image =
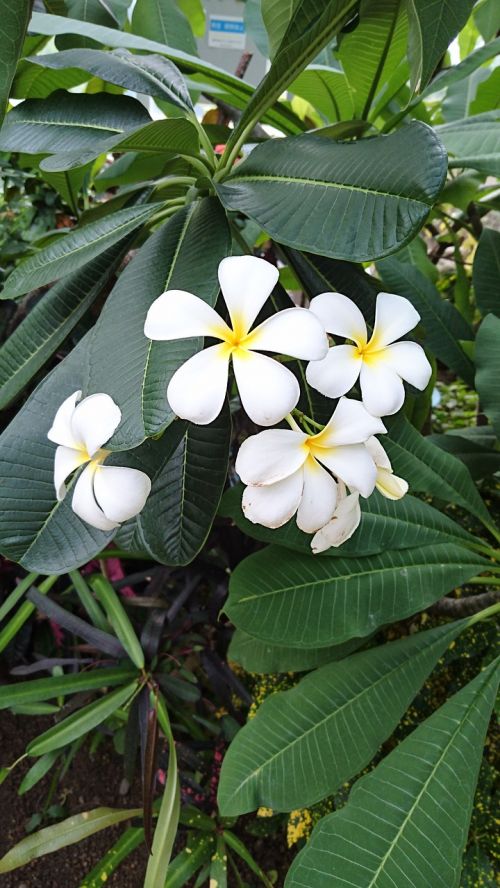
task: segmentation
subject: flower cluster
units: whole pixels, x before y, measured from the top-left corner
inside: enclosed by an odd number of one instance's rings
[[[374,327],[370,338],[363,315],[353,301],[338,292],[316,295],[309,308],[290,307],[276,312],[255,324],[278,280],[278,271],[272,264],[252,256],[224,258],[219,267],[219,280],[229,323],[202,299],[183,290],[167,290],[150,305],[143,332],[149,339],[167,341],[200,337],[216,340],[183,363],[172,376],[167,391],[168,404],[179,417],[201,425],[209,424],[219,415],[226,397],[230,362],[243,408],[253,422],[266,428],[287,421],[289,428],[267,428],[242,442],[235,467],[245,486],[241,506],[248,520],[274,529],[296,516],[298,528],[313,535],[312,552],[320,552],[347,541],[359,524],[361,516],[359,497],[369,497],[376,486],[384,496],[396,500],[407,492],[407,483],[393,474],[387,454],[375,436],[387,432],[380,417],[398,412],[404,401],[404,380],[420,390],[426,387],[432,372],[422,347],[411,341],[397,341],[419,322],[419,315],[405,297],[384,293],[378,294]],[[142,510],[151,487],[148,477],[134,469],[103,465],[109,451],[101,449],[115,431],[121,419],[120,410],[107,394],[91,395],[76,405],[82,393],[76,392],[61,405],[48,438],[58,444],[54,477],[58,499],[65,495],[65,480],[78,466],[89,463],[75,485],[71,507],[86,522],[107,531]],[[294,374],[279,360],[282,355],[307,361],[306,378],[311,388],[339,401],[330,419],[324,427],[296,410],[301,388]],[[361,400],[346,396],[359,381]],[[344,341],[329,345],[328,333]]]

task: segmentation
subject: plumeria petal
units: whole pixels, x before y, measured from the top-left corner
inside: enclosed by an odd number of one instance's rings
[[[236,460],[235,467],[236,471],[244,483],[258,486],[271,484],[289,476],[298,470],[308,457],[308,450],[304,447],[304,443],[307,439],[307,434],[285,429],[269,429],[247,438],[240,447]]]
[[[403,479],[397,476],[391,471],[378,467],[377,473],[376,487],[383,496],[391,500],[397,500],[403,497],[408,492],[408,483]]]
[[[92,457],[112,436],[121,421],[121,412],[119,408],[110,396],[104,393],[96,393],[85,398],[77,405],[74,411],[71,422],[73,433],[76,439],[82,442],[89,456]]]
[[[366,446],[374,461],[377,468],[383,468],[392,471],[392,466],[388,456],[383,446],[376,437],[372,436],[365,442]]]
[[[145,473],[133,468],[101,465],[96,468],[94,479],[94,494],[97,502],[107,519],[114,522],[124,522],[138,514],[143,509],[151,488],[151,481]]]
[[[72,426],[71,421],[77,402],[81,399],[82,392],[78,390],[65,399],[57,411],[50,429],[47,435],[48,439],[55,443],[69,447],[78,448],[83,446],[83,442],[76,439]]]
[[[432,373],[432,369],[423,349],[419,344],[408,341],[403,341],[391,345],[386,348],[384,352],[384,363],[398,374],[401,378],[420,390],[424,390],[430,379]]]
[[[372,435],[385,433],[386,429],[380,418],[373,416],[360,401],[348,398],[341,398],[331,418],[323,431],[314,437],[312,445],[322,447],[335,447],[366,442]]]
[[[359,504],[359,494],[353,493],[340,500],[331,521],[316,533],[311,542],[311,547],[314,554],[325,551],[332,547],[338,547],[344,543],[352,536],[359,525],[361,518],[361,510]]]
[[[247,486],[244,491],[242,499],[242,508],[246,518],[253,523],[257,523],[270,528],[277,528],[282,526],[295,514],[301,498],[303,486],[303,472],[302,468],[290,476],[271,485],[265,486]]]
[[[372,493],[375,486],[377,472],[375,464],[364,444],[355,444],[315,451],[316,458],[349,487],[358,491],[362,496],[367,497]]]
[[[74,489],[72,500],[72,508],[76,515],[85,522],[96,528],[104,531],[108,531],[117,528],[119,524],[107,518],[98,504],[95,498],[94,491],[94,476],[98,467],[96,463],[90,463],[84,470],[78,479]]]
[[[324,395],[331,398],[337,398],[349,392],[358,378],[362,363],[362,358],[356,346],[348,345],[339,345],[331,348],[323,359],[310,362],[306,369],[306,379],[310,386]]]
[[[243,407],[250,418],[257,424],[261,426],[271,426],[281,421],[296,405],[300,396],[300,388],[296,379],[289,369],[275,360],[255,352],[245,352],[240,349],[233,352],[233,364],[240,397]]]
[[[364,406],[372,414],[379,417],[396,413],[404,403],[405,394],[403,382],[399,376],[381,360],[374,363],[363,363],[360,376],[361,391]]]
[[[66,488],[65,481],[77,468],[87,462],[87,454],[79,450],[61,445],[56,448],[54,467],[54,484],[58,501],[62,501],[66,493]]]
[[[167,391],[167,399],[173,411],[180,417],[201,425],[209,424],[219,415],[225,400],[228,380],[229,350],[225,343],[200,351],[179,367],[170,380]]]
[[[302,496],[297,513],[297,526],[306,533],[313,533],[330,521],[335,511],[337,500],[337,486],[331,475],[314,459],[310,457],[304,465],[304,482]]]
[[[312,299],[310,309],[322,322],[327,332],[336,335],[349,339],[360,345],[366,344],[367,338],[367,330],[364,318],[360,310],[352,300],[343,294],[335,292],[325,292]]]
[[[262,259],[252,256],[238,256],[224,258],[219,265],[218,274],[222,293],[229,312],[233,329],[241,334],[247,333],[252,325],[261,309],[277,283],[279,276],[279,270],[270,263]]]
[[[209,336],[219,338],[230,332],[228,327],[218,313],[200,298],[186,291],[180,290],[168,290],[158,297],[149,308],[146,318],[144,329],[145,336],[153,340],[172,340],[203,336]]]
[[[420,320],[420,315],[406,298],[395,294],[380,292],[377,297],[375,318],[372,339],[378,349],[394,342],[414,328]]]
[[[328,348],[328,340],[324,329],[321,323],[315,315],[307,309],[301,308],[291,308],[277,312],[257,327],[252,333],[247,347],[252,350],[269,351],[292,356],[301,359],[312,361],[317,361],[326,355]]]

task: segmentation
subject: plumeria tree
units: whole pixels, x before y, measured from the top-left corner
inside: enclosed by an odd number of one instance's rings
[[[38,240],[4,277],[5,306],[30,306],[0,350],[0,402],[11,418],[0,440],[0,550],[28,572],[1,607],[0,649],[5,648],[36,608],[116,662],[0,688],[4,708],[90,690],[96,698],[51,726],[25,750],[39,774],[54,754],[115,717],[142,724],[144,808],[94,811],[71,818],[71,842],[133,816],[143,816],[142,834],[149,848],[145,888],[181,885],[197,871],[215,885],[225,885],[228,848],[249,862],[226,820],[266,807],[279,814],[317,804],[359,777],[346,802],[321,819],[289,869],[285,886],[381,888],[391,885],[459,887],[467,838],[476,782],[500,673],[490,647],[473,677],[397,745],[387,745],[425,681],[460,635],[498,612],[499,531],[491,505],[492,477],[498,468],[500,302],[498,296],[500,125],[497,104],[498,5],[488,0],[360,0],[246,0],[246,26],[271,65],[257,88],[198,56],[194,34],[204,33],[202,4],[181,0],[36,3],[0,1],[2,156],[56,191],[70,223]],[[220,618],[234,626],[228,657],[250,673],[295,673],[294,687],[274,693],[235,735],[223,759],[218,790],[219,820],[185,819],[177,763],[178,722],[171,725],[160,666],[169,635],[163,617],[141,632],[105,575],[86,583],[78,568],[109,553],[187,573],[212,552],[214,529],[246,539],[238,559],[227,558],[228,587]],[[436,378],[458,379],[479,393],[478,424],[453,435],[426,435]],[[24,840],[0,860],[1,873],[70,842],[67,820]],[[171,861],[178,821],[207,831],[202,843]],[[165,741],[169,751],[164,788],[155,802],[154,752]],[[69,608],[47,594],[68,573],[73,593]],[[250,857],[256,877],[269,886],[269,878]],[[453,592],[467,583],[464,600]]]

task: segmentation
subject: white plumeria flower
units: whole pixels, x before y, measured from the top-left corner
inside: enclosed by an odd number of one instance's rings
[[[366,497],[373,493],[377,471],[373,460],[364,443],[370,436],[387,431],[381,420],[370,415],[359,401],[342,398],[329,422],[321,432],[310,436],[299,428],[266,430],[247,439],[240,448],[236,462],[236,471],[247,486],[243,494],[242,509],[251,522],[274,528],[282,526],[297,512],[297,526],[306,533],[313,533],[331,520],[337,507],[338,489],[334,476]]]
[[[377,470],[376,486],[380,493],[387,498],[393,500],[397,500],[403,497],[408,491],[408,483],[403,479],[397,476],[393,473],[392,466],[386,452],[381,444],[375,437],[371,437],[365,444],[370,453],[375,463]]]
[[[347,494],[345,486],[339,481],[338,490],[338,499],[337,506],[331,520],[315,534],[311,542],[311,549],[314,554],[318,554],[333,547],[337,548],[350,539],[360,524],[361,516],[361,511],[359,503],[359,493],[355,491]]]
[[[421,318],[418,313],[407,299],[398,295],[381,292],[377,295],[375,322],[372,335],[369,340],[366,323],[360,310],[351,299],[339,293],[327,292],[317,296],[312,300],[310,308],[322,322],[329,333],[343,337],[355,343],[332,346],[324,359],[307,365],[306,379],[312,387],[328,397],[336,398],[349,392],[359,377],[363,402],[368,411],[375,416],[393,415],[401,408],[405,396],[403,379],[421,391],[425,388],[431,376],[431,367],[421,346],[411,341],[395,342],[402,336],[414,328]]]
[[[56,414],[51,428],[48,433],[48,439],[59,445],[56,450],[54,468],[54,482],[58,501],[62,501],[67,493],[65,481],[80,466],[89,463],[78,479],[72,496],[72,509],[83,521],[103,531],[112,530],[141,511],[151,490],[150,478],[141,471],[128,467],[108,466],[102,465],[110,452],[101,448],[108,441],[121,421],[121,411],[109,395],[102,393],[94,394],[80,401],[82,391],[76,391],[62,403]]]
[[[178,368],[168,384],[167,397],[172,410],[180,417],[201,425],[209,424],[219,415],[225,399],[231,358],[241,401],[249,417],[258,425],[269,426],[282,420],[297,404],[300,394],[299,384],[289,369],[259,351],[268,351],[308,360],[323,358],[329,349],[326,334],[318,318],[308,310],[295,307],[278,312],[251,331],[255,319],[277,283],[279,271],[267,261],[251,256],[223,258],[218,270],[219,281],[231,322],[231,327],[201,298],[182,290],[166,291],[152,303],[147,315],[144,332],[151,340],[172,340],[203,336],[218,339],[220,343],[200,351]]]

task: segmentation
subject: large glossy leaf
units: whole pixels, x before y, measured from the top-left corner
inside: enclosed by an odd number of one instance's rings
[[[410,22],[409,43],[408,51],[410,64],[412,88],[420,91],[426,86],[451,42],[465,24],[472,10],[475,0],[407,0],[407,8]]]
[[[461,347],[460,340],[473,340],[472,329],[455,306],[443,298],[432,281],[425,276],[420,269],[405,261],[400,261],[395,256],[379,262],[377,266],[383,282],[389,292],[393,292],[405,297],[412,303],[419,313],[425,334],[422,344],[430,349],[436,357],[471,385],[473,384],[474,368],[472,362]]]
[[[414,102],[419,102],[421,97],[425,97],[458,82],[468,76],[483,64],[496,56],[500,51],[500,37],[486,44],[474,51],[458,64],[445,69],[438,74],[420,96],[415,99]]]
[[[453,454],[466,465],[473,479],[477,481],[490,476],[500,471],[500,451],[494,449],[495,441],[487,446],[483,446],[472,438],[454,434],[448,433],[444,434],[434,434],[428,437],[432,442],[444,450]],[[457,428],[458,432],[463,431]]]
[[[148,220],[162,207],[161,203],[129,207],[87,225],[78,228],[62,238],[56,240],[27,259],[16,268],[8,278],[1,295],[3,299],[14,298],[54,280],[79,268],[95,258],[120,241]]]
[[[298,5],[298,0],[261,0],[262,16],[269,39],[269,47],[271,59],[275,55],[277,50],[281,43],[283,36],[287,29],[292,15],[295,9]]]
[[[115,809],[102,807],[80,813],[29,835],[8,851],[0,861],[0,873],[6,873],[25,865],[33,860],[85,839],[101,830],[142,814],[142,809]]]
[[[229,253],[231,241],[224,213],[216,198],[208,198],[181,210],[152,236],[126,268],[107,301],[92,338],[88,378],[85,387],[87,393],[107,391],[121,407],[124,420],[111,441],[112,449],[124,449],[138,445],[146,436],[156,434],[167,426],[174,418],[166,397],[167,384],[178,366],[199,350],[202,340],[196,339],[168,342],[152,342],[144,337],[144,322],[151,303],[166,289],[183,289],[194,293],[214,306],[219,288],[217,274],[219,262]]]
[[[320,112],[329,120],[333,121],[350,120],[354,115],[354,105],[353,96],[345,75],[342,71],[319,65],[314,65],[309,67],[298,76],[290,86],[290,92],[303,98],[312,104],[315,109]]]
[[[286,880],[286,888],[299,888],[314,884],[314,888],[345,888],[346,883],[357,888],[381,888],[403,884],[416,888],[459,888],[461,859],[467,835],[485,736],[498,684],[498,663],[493,663],[414,731],[370,773],[357,782],[345,807],[320,821],[303,851],[295,858]]]
[[[474,291],[477,305],[482,314],[485,315],[491,312],[500,317],[500,289],[499,285],[500,277],[500,232],[493,229],[484,228],[474,257],[473,272],[473,279]]]
[[[420,228],[442,186],[446,172],[446,154],[434,132],[424,124],[413,122],[391,135],[362,140],[355,143],[338,143],[310,134],[262,143],[217,187],[221,200],[229,209],[241,211],[260,224],[265,231],[280,243],[334,258],[362,261],[390,254],[408,242]]]
[[[0,349],[0,410],[20,394],[26,385],[61,344],[102,291],[106,283],[116,270],[127,246],[119,242],[79,270],[69,275],[50,289],[15,330]]]
[[[0,125],[3,119],[13,79],[15,74],[18,58],[21,52],[31,10],[31,0],[18,0],[14,3],[9,0],[0,0],[0,44],[1,48],[0,61]]]
[[[70,170],[85,165],[103,153],[114,152],[140,152],[144,154],[162,155],[165,161],[175,153],[188,156],[197,156],[199,152],[199,139],[194,125],[184,118],[155,120],[124,135],[113,136],[105,142],[100,141],[94,148],[83,152],[77,151],[61,152],[43,159],[40,164],[42,171]],[[152,178],[156,172],[150,167],[144,178]]]
[[[500,111],[491,111],[436,127],[436,131],[449,153],[449,165],[453,168],[472,168],[484,173],[494,175],[500,175]]]
[[[297,672],[308,671],[324,664],[343,659],[365,643],[366,639],[355,638],[343,644],[325,648],[315,649],[300,649],[289,647],[285,645],[272,645],[247,634],[243,630],[235,629],[228,650],[228,660],[238,662],[247,672],[262,673]]]
[[[466,620],[433,629],[353,655],[344,660],[326,665],[305,677],[291,690],[271,695],[233,741],[224,759],[218,791],[219,806],[223,815],[232,816],[246,813],[264,805],[278,811],[288,811],[313,804],[333,793],[346,781],[358,773],[372,758],[383,741],[393,732],[401,717],[431,671],[450,643],[468,625]]]
[[[292,266],[306,293],[311,298],[323,292],[336,291],[344,293],[354,300],[365,316],[369,324],[373,325],[375,311],[376,295],[382,288],[380,281],[365,272],[361,266],[346,261],[334,260],[329,258],[285,248],[283,252]]]
[[[34,99],[45,98],[57,90],[66,90],[83,83],[88,79],[88,75],[77,69],[67,69],[63,71],[56,71],[42,68],[37,64],[33,64],[23,58],[18,64],[11,90],[11,98],[25,98]]]
[[[293,14],[283,36],[270,69],[259,85],[243,114],[233,136],[229,140],[227,147],[231,148],[242,132],[250,131],[254,122],[260,119],[266,110],[272,106],[286,88],[307,65],[316,58],[321,49],[331,42],[342,26],[353,13],[357,5],[357,0],[298,0],[294,5]]]
[[[120,96],[101,93],[94,95],[76,94],[59,91],[44,99],[30,99],[18,105],[10,111],[0,132],[0,151],[21,151],[33,154],[93,150],[101,144],[106,144],[110,137],[119,136],[149,122],[150,117],[143,105],[129,96]]]
[[[188,22],[175,0],[137,0],[133,10],[131,25],[131,30],[135,33],[154,40],[158,40],[165,44],[185,51],[193,55],[197,53],[195,40]]]
[[[272,546],[250,556],[240,563],[232,574],[225,611],[237,627],[260,639],[279,644],[284,640],[293,647],[307,648],[332,646],[356,637],[366,636],[382,625],[402,619],[426,607],[486,567],[487,561],[455,544],[438,544],[402,550],[387,550],[377,556],[317,558],[288,551]]]
[[[108,82],[115,84],[133,92],[140,93],[167,100],[185,110],[192,111],[192,103],[184,79],[175,65],[164,57],[152,54],[146,56],[131,53],[123,48],[108,52],[89,49],[74,49],[51,54],[45,54],[29,57],[28,61],[49,69],[81,69]]]
[[[354,94],[355,108],[355,116],[366,118],[376,97],[398,65],[403,61],[406,55],[407,33],[407,19],[405,6],[398,0],[362,0],[360,8],[360,20],[356,27],[341,37],[338,56]]]
[[[375,491],[369,499],[362,502],[360,526],[353,536],[338,548],[333,548],[315,557],[377,554],[387,549],[404,549],[419,545],[450,542],[460,543],[473,541],[473,537],[457,523],[421,500],[408,495],[397,501],[389,500]],[[219,511],[221,515],[231,518],[244,533],[253,538],[307,554],[311,553],[310,545],[312,536],[299,530],[294,517],[283,527],[274,530],[252,523],[245,518],[241,506],[243,485],[238,485],[225,492]]]
[[[424,438],[402,415],[388,423],[389,433],[384,439],[384,446],[390,457],[394,471],[408,481],[411,489],[439,499],[459,505],[483,521],[489,521],[489,514],[466,467],[450,453],[446,453]]]
[[[477,371],[476,376],[476,385],[482,408],[492,423],[498,436],[500,436],[500,389],[499,385],[500,363],[500,319],[490,313],[482,322],[478,331],[475,355]]]
[[[226,406],[219,417],[209,426],[189,425],[182,437],[177,448],[168,461],[158,468],[153,477],[153,488],[145,508],[134,521],[131,528],[124,527],[127,548],[134,550],[146,548],[156,560],[166,564],[185,565],[191,561],[202,547],[208,535],[220,501],[226,478],[231,430],[229,412]],[[166,432],[175,431],[172,425]]]

